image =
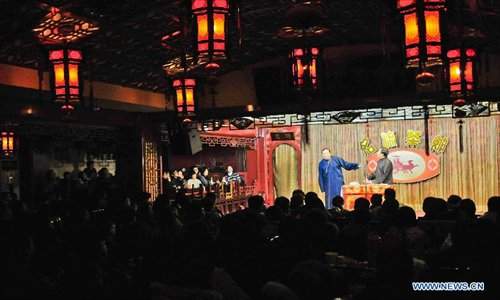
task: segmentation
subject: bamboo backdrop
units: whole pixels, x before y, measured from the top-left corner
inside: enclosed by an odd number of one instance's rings
[[[429,121],[429,132],[430,142],[435,135],[448,136],[449,142],[445,153],[439,155],[441,159],[441,172],[438,176],[423,182],[411,184],[397,184],[397,197],[400,202],[410,206],[418,211],[422,210],[423,199],[428,196],[440,197],[445,199],[452,194],[457,194],[464,198],[470,198],[475,201],[478,212],[486,210],[487,199],[491,196],[500,194],[500,115],[494,115],[489,117],[471,118],[463,119],[463,139],[464,151],[460,154],[459,147],[459,132],[457,119],[447,118],[436,118]],[[395,121],[381,121],[366,123],[339,125],[310,125],[310,144],[304,144],[303,150],[302,169],[302,188],[306,191],[315,191],[320,195],[317,166],[321,158],[321,149],[326,147],[330,148],[333,154],[341,157],[350,162],[358,162],[364,164],[366,157],[359,147],[359,143],[365,136],[369,138],[371,143],[377,148],[382,146],[380,133],[388,130],[395,131],[399,147],[405,147],[406,130],[419,130],[424,131],[424,120],[397,120]],[[356,171],[344,171],[345,182],[363,182],[364,174],[364,168]],[[419,147],[424,150],[424,133],[422,133],[422,142]]]

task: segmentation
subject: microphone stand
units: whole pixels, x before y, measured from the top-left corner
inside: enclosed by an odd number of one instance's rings
[[[368,182],[367,174],[368,176],[367,167],[367,163],[365,160],[364,171],[364,181],[365,185],[364,183],[365,189],[365,197],[367,200],[368,196],[368,191],[367,188],[368,184],[367,180]]]

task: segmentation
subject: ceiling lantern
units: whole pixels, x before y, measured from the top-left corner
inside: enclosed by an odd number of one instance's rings
[[[440,16],[441,12],[444,8],[445,0],[398,0],[397,5],[400,12],[404,16],[405,36],[405,48],[407,63],[406,68],[423,68],[442,64],[442,54],[440,20]]]
[[[92,34],[99,29],[99,28],[96,22],[75,16],[68,12],[63,11],[55,7],[51,7],[49,12],[39,24],[32,30],[35,34],[43,43],[50,44],[70,43]]]
[[[176,101],[176,107],[178,116],[186,118],[185,121],[190,117],[194,116],[196,112],[195,90],[196,84],[196,80],[193,78],[183,78],[181,79],[174,79],[173,83],[173,87],[175,91]]]
[[[229,0],[192,0],[192,12],[196,19],[197,37],[197,56],[200,61],[207,63],[206,68],[218,68],[217,60],[222,60],[226,58],[226,20],[229,10]]]
[[[52,90],[55,102],[61,104],[62,110],[66,113],[70,113],[81,98],[82,84],[79,65],[82,61],[82,52],[79,50],[71,49],[71,45],[76,42],[95,33],[99,28],[97,22],[77,16],[69,12],[56,7],[44,4],[42,8],[49,11],[40,22],[32,31],[43,45],[48,45],[49,55],[49,60],[52,65],[51,75],[52,81]]]
[[[49,50],[49,59],[53,65],[52,72],[52,86],[55,102],[62,105],[62,109],[68,111],[73,110],[75,105],[79,103],[81,89],[80,86],[79,65],[82,60],[82,52],[78,50],[63,48],[65,49],[53,50]]]
[[[318,80],[317,73],[319,53],[319,49],[314,47],[309,48],[295,48],[292,52],[290,56],[292,62],[291,66],[294,85],[297,90],[300,90],[307,86],[315,90],[318,86]]]
[[[476,74],[474,65],[476,60],[477,54],[475,50],[471,48],[459,48],[450,50],[447,52],[448,64],[447,72],[449,83],[450,96],[454,99],[456,104],[460,104],[465,103],[465,99],[473,95],[476,84]]]
[[[15,148],[15,141],[14,137],[15,137],[13,132],[5,131],[1,133],[1,134],[2,154],[5,156],[9,156],[14,152]]]

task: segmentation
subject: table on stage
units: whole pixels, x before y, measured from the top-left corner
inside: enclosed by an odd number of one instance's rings
[[[354,209],[354,204],[355,200],[361,197],[368,198],[366,199],[370,200],[373,194],[380,194],[384,195],[384,191],[389,188],[394,189],[397,187],[395,185],[379,184],[369,184],[365,185],[346,185],[342,186],[342,189],[344,201],[344,209],[350,210]]]

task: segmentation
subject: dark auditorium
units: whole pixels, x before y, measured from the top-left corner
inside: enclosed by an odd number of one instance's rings
[[[500,300],[500,0],[5,0],[0,2],[0,299],[255,300]]]

